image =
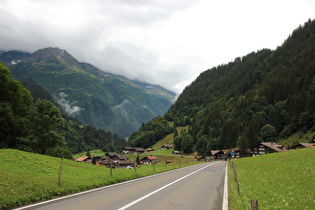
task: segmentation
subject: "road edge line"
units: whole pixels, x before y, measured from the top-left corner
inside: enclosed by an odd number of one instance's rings
[[[224,181],[224,190],[223,199],[222,210],[228,210],[228,166],[226,162],[225,180]]]

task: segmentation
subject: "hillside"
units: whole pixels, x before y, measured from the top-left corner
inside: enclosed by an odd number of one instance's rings
[[[116,133],[122,137],[127,137],[144,123],[156,116],[164,114],[171,105],[176,94],[159,86],[131,80],[124,77],[104,72],[89,64],[79,62],[72,56],[64,50],[56,48],[46,48],[37,51],[32,54],[18,52],[14,51],[4,52],[0,53],[0,60],[6,62],[14,77],[21,81],[41,86],[51,94],[61,107],[64,112],[80,121],[86,125],[91,125]]]
[[[238,57],[232,62],[215,67],[201,73],[196,80],[186,87],[182,93],[164,116],[165,120],[174,122],[174,127],[189,125],[188,137],[190,146],[195,151],[202,153],[207,153],[211,150],[238,147],[245,149],[261,141],[276,141],[280,138],[285,138],[297,132],[309,132],[315,130],[315,50],[315,21],[310,20],[295,30],[284,43],[275,50],[263,49],[249,54],[242,57]],[[141,129],[130,138],[130,142],[141,142],[142,133]],[[183,148],[175,148],[179,151]]]

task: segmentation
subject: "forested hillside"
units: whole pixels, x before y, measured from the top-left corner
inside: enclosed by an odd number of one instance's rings
[[[212,149],[226,149],[236,147],[244,149],[260,141],[273,141],[288,136],[299,131],[306,132],[315,130],[314,122],[315,117],[315,22],[310,20],[295,30],[284,43],[275,50],[264,49],[254,52],[242,57],[237,57],[233,62],[215,67],[201,73],[197,79],[185,89],[165,115],[165,120],[174,122],[174,126],[189,125],[189,131],[184,136],[173,139],[177,150],[183,150],[181,142],[184,138],[190,145],[191,149],[204,154]],[[133,137],[141,136],[141,129]],[[135,141],[130,138],[130,145]]]
[[[125,140],[110,132],[95,128],[91,126],[83,126],[75,119],[62,114],[54,102],[50,94],[40,87],[36,85],[24,84],[32,93],[32,95],[20,82],[13,78],[10,71],[5,67],[3,63],[0,64],[0,148],[15,148],[27,151],[55,156],[63,155],[68,158],[71,158],[71,153],[75,153],[95,149],[102,149],[107,152],[118,151],[125,145]]]
[[[85,125],[91,125],[115,133],[124,138],[129,137],[131,133],[139,128],[141,124],[150,120],[156,116],[165,114],[175,99],[175,93],[165,89],[160,86],[137,81],[130,80],[122,76],[116,75],[102,71],[90,64],[78,62],[75,58],[65,51],[57,48],[46,48],[37,51],[32,54],[13,51],[4,52],[0,53],[0,61],[6,62],[14,77],[21,81],[31,84],[39,85],[49,92],[58,103],[63,112],[72,117],[77,119]]]

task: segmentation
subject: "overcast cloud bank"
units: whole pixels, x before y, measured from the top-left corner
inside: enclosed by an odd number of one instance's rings
[[[273,49],[282,44],[292,31],[310,18],[315,19],[315,1],[309,0],[298,0],[258,1],[242,0],[238,1],[228,0],[217,1],[199,0],[194,1],[188,0],[137,0],[133,1],[123,0],[93,0],[89,1],[81,0],[53,0],[49,1],[27,0],[3,0],[0,4],[0,50],[20,50],[30,52],[47,47],[57,47],[66,50],[81,62],[88,62],[105,71],[125,76],[129,78],[160,85],[173,91],[180,93],[186,85],[190,84],[202,71],[233,60],[238,57],[263,48]]]

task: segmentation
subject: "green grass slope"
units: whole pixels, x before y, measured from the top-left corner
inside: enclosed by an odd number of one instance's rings
[[[167,158],[167,156],[157,156],[161,162],[153,166],[151,165],[142,165],[135,170],[133,169],[117,168],[112,171],[112,178],[110,175],[110,169],[104,167],[81,163],[70,160],[63,160],[61,181],[61,185],[58,185],[58,179],[60,162],[60,158],[58,158],[31,153],[10,149],[0,149],[0,209],[5,209],[40,201],[50,199],[55,197],[77,192],[89,189],[111,184],[158,173],[177,168],[183,167],[195,163],[192,158],[180,158],[179,156]],[[166,165],[163,160],[171,158],[172,163]],[[129,159],[135,160],[136,155]]]
[[[237,175],[240,185],[240,196],[238,196],[232,170],[229,167],[229,195],[230,209],[250,209],[249,201],[253,199],[257,199],[259,203],[259,209],[315,209],[315,148],[309,148],[307,149],[293,150],[286,152],[276,153],[253,157],[234,160],[232,161],[236,163]]]

